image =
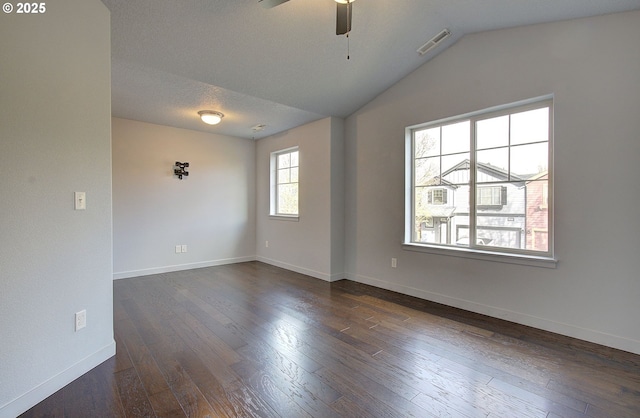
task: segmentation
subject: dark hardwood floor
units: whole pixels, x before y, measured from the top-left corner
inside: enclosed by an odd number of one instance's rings
[[[635,417],[640,417],[640,356],[494,319],[348,281],[329,283],[257,262],[252,262],[115,281],[114,286],[114,315],[117,355],[26,412],[23,417],[327,417]]]

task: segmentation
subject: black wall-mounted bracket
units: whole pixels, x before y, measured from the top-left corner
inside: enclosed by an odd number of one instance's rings
[[[187,162],[182,163],[177,161],[176,160],[174,169],[174,173],[181,181],[183,178],[183,176],[189,176],[189,172],[185,171],[187,170],[185,169],[189,167],[189,163]]]

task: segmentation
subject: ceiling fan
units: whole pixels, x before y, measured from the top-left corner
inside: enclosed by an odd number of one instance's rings
[[[352,13],[352,4],[354,0],[335,0],[337,5],[336,34],[337,35],[347,35],[351,31]],[[290,0],[258,0],[258,3],[262,5],[265,8],[272,8]]]

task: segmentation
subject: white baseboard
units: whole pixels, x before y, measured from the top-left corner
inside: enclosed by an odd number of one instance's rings
[[[113,341],[97,351],[74,364],[70,367],[6,404],[0,407],[0,418],[13,418],[23,413],[65,386],[105,361],[115,355],[116,351],[116,346],[115,341]]]
[[[113,273],[113,279],[116,280],[142,276],[157,274],[194,269],[208,267],[230,264],[252,261],[256,260],[256,256],[247,256],[242,257],[214,260],[200,262],[166,266],[156,267],[152,268],[128,271],[120,272]]]
[[[640,354],[640,341],[630,339],[590,329],[580,327],[505,309],[481,304],[471,301],[452,297],[366,276],[348,273],[346,279],[370,285],[453,307],[497,318],[578,339],[637,354]]]
[[[272,259],[260,256],[256,256],[256,260],[261,262],[292,271],[330,282],[340,280],[345,278],[345,275],[342,273],[330,274],[316,271],[287,263]]]

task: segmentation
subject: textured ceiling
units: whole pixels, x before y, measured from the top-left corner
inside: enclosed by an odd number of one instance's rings
[[[262,8],[256,0],[102,0],[111,12],[112,42],[112,116],[245,138],[262,138],[326,116],[346,117],[466,34],[488,30],[638,9],[640,0],[358,0],[353,5],[353,27],[349,39],[335,35],[335,0],[293,0],[271,9]],[[417,55],[416,50],[445,27],[453,33],[439,47],[423,56]],[[226,114],[221,124],[211,127],[199,121],[196,111],[205,109],[216,110]],[[257,124],[265,124],[266,128],[259,133],[250,129]]]

